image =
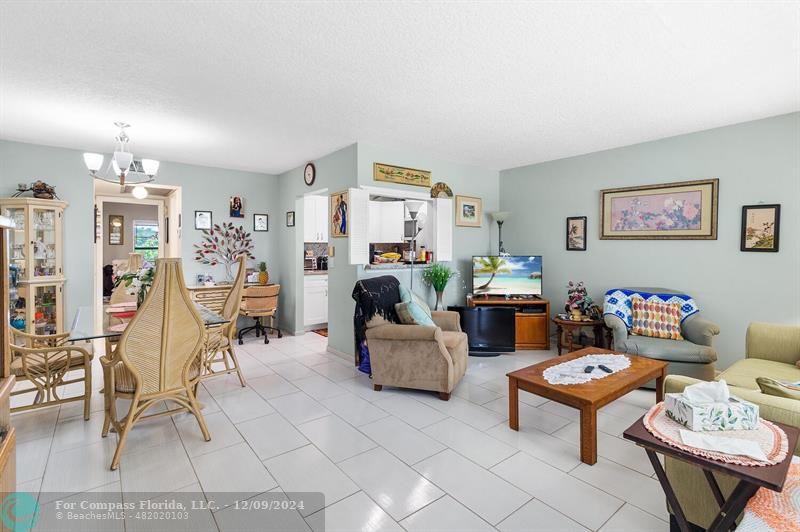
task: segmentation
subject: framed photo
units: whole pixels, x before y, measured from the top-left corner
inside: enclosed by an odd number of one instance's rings
[[[457,195],[455,209],[455,225],[467,227],[481,227],[482,221],[482,200],[476,197],[462,196]]]
[[[242,199],[240,196],[231,196],[229,204],[229,216],[236,218],[244,218],[244,211]]]
[[[330,237],[345,237],[348,235],[349,215],[349,191],[342,191],[330,195],[329,202],[330,228]]]
[[[394,166],[375,162],[373,165],[373,179],[377,181],[409,185],[419,186],[431,188],[431,171]]]
[[[759,205],[742,206],[742,221],[740,250],[748,252],[779,252],[780,204]]]
[[[253,228],[254,232],[268,232],[268,214],[253,214]]]
[[[124,245],[124,217],[121,215],[108,215],[108,245]]]
[[[601,190],[600,200],[601,228],[600,239],[674,240],[717,239],[718,195],[719,179],[703,180]]]
[[[288,211],[286,214],[286,226],[289,227],[294,227],[295,225],[295,211]]]
[[[195,211],[194,214],[195,218],[194,222],[194,226],[195,230],[210,230],[212,227],[212,211]]]
[[[579,217],[567,217],[566,222],[566,250],[571,251],[586,251],[587,221],[587,217],[583,216]]]

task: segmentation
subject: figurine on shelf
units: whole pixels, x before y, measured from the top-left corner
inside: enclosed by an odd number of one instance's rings
[[[29,185],[22,183],[18,184],[17,190],[11,197],[19,197],[24,193],[30,191],[32,192],[35,198],[44,199],[59,199],[55,191],[55,187],[48,184],[40,180],[38,180]]]
[[[567,287],[567,299],[565,303],[565,311],[570,314],[570,319],[574,321],[582,321],[584,314],[588,313],[593,304],[593,300],[588,294],[583,281],[575,282],[569,281]]]

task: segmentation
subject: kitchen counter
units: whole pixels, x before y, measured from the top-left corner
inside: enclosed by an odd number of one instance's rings
[[[328,270],[304,270],[304,276],[322,275],[326,275],[328,274]]]
[[[364,268],[366,270],[392,270],[411,269],[411,263],[402,263],[398,262],[396,263],[382,263],[365,265]],[[424,267],[429,265],[429,263],[416,262],[414,265],[415,268]]]

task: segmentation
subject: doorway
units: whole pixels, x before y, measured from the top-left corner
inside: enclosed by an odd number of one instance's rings
[[[144,261],[154,263],[157,258],[172,257],[181,257],[181,188],[163,185],[147,185],[148,196],[143,199],[134,198],[128,189],[121,190],[117,185],[95,181],[95,213],[96,217],[94,271],[94,301],[93,310],[95,327],[99,329],[109,325],[109,312],[105,311],[112,305],[136,304],[136,296],[127,293],[124,287],[113,288],[114,279],[140,265],[129,262],[141,256]]]

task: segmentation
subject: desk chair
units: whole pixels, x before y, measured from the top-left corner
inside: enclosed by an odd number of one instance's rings
[[[243,336],[249,332],[255,330],[257,338],[263,333],[265,344],[269,343],[268,333],[270,330],[277,333],[278,338],[282,338],[282,332],[273,326],[274,318],[277,310],[280,288],[280,284],[272,284],[264,286],[249,286],[245,288],[242,297],[240,313],[241,316],[251,317],[255,319],[255,325],[241,329],[238,334],[239,345],[243,344]],[[269,318],[271,324],[267,326],[262,324],[262,318]]]

